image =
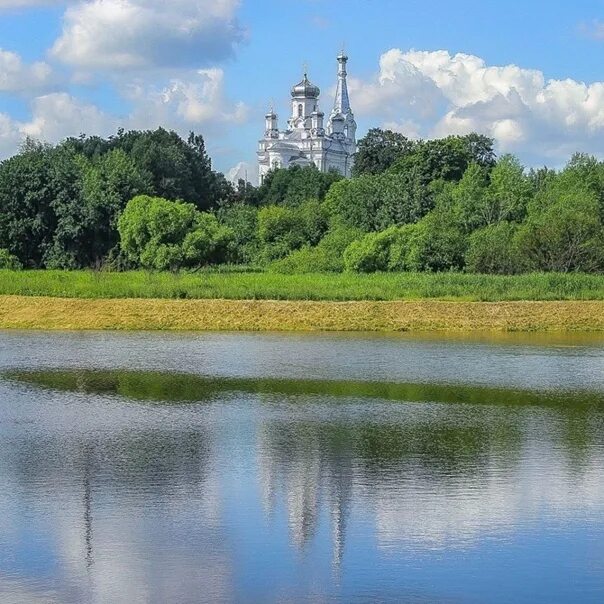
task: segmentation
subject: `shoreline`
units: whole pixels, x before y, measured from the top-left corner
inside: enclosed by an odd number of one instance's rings
[[[137,298],[90,299],[2,295],[0,299],[0,329],[71,330],[220,331],[259,331],[310,332],[331,331],[354,332],[427,332],[431,331],[470,332],[486,331],[507,332],[604,332],[604,301],[547,301],[481,302],[422,300],[337,302],[203,299],[187,300]]]

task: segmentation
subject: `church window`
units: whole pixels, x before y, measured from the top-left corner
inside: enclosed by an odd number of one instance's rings
[[[303,106],[304,105],[300,104],[298,106],[298,117],[302,117],[303,115]]]

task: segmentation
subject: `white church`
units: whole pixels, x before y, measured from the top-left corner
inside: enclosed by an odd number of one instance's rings
[[[259,141],[258,158],[260,184],[270,169],[314,165],[321,171],[335,170],[346,177],[350,176],[356,150],[356,124],[350,104],[347,82],[347,65],[348,57],[342,53],[337,57],[338,65],[338,78],[334,106],[326,124],[324,124],[324,114],[319,108],[320,89],[311,83],[305,73],[302,81],[291,89],[292,111],[285,131],[279,131],[278,117],[272,108],[266,116],[266,121],[264,138]]]

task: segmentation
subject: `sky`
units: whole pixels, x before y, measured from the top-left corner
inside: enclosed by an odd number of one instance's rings
[[[272,102],[283,126],[289,115],[289,93],[307,65],[310,79],[322,88],[321,107],[327,114],[333,102],[337,68],[336,55],[344,47],[348,55],[351,103],[362,135],[371,127],[386,127],[417,139],[476,131],[495,138],[498,153],[516,153],[527,166],[562,166],[574,151],[584,151],[604,158],[604,0],[545,1],[397,0],[0,0],[0,159],[14,154],[26,136],[54,143],[66,137],[84,134],[108,136],[118,129],[168,127],[185,136],[190,130],[203,134],[215,168],[233,176],[246,174],[253,180],[256,174],[255,149],[264,129],[264,115]]]

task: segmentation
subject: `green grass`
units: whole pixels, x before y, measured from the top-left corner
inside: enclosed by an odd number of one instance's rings
[[[289,275],[231,270],[173,274],[140,271],[120,273],[85,271],[16,271],[0,270],[0,295],[42,296],[80,298],[251,299],[282,300],[401,300],[430,299],[476,301],[550,300],[604,300],[604,275],[570,274],[532,274],[513,276],[475,275],[454,273],[342,274],[309,274]]]

